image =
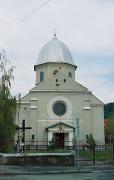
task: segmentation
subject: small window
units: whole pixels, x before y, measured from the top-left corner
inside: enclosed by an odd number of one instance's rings
[[[66,81],[66,79],[64,79],[64,84]]]
[[[56,79],[56,82],[58,82],[58,79]]]
[[[35,138],[35,135],[33,133],[32,135],[32,140],[36,139]]]
[[[68,77],[72,78],[72,73],[70,71],[68,74]]]
[[[40,81],[43,81],[44,79],[44,72],[40,72]]]
[[[59,83],[57,83],[56,86],[59,86]]]
[[[53,73],[53,75],[57,74],[58,72],[58,70],[55,70]]]

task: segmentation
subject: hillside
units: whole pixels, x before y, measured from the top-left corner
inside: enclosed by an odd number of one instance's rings
[[[104,107],[104,119],[110,119],[108,118],[112,115],[110,114],[114,114],[114,102],[113,102],[106,104]]]

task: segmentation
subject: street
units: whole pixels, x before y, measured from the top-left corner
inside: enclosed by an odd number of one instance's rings
[[[51,174],[45,175],[47,174],[43,175],[12,175],[0,176],[0,180],[114,180],[114,171],[104,171],[100,172],[96,171],[98,172],[86,173],[80,173],[64,174]]]

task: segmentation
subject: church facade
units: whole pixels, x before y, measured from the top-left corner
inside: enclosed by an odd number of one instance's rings
[[[52,40],[47,43],[41,50],[36,64],[35,63],[34,69],[36,73],[36,83],[34,88],[30,89],[29,93],[22,98],[21,99],[19,114],[17,117],[17,123],[20,127],[24,118],[26,125],[32,128],[26,131],[25,136],[25,141],[47,141],[56,140],[59,146],[63,147],[65,145],[72,145],[73,141],[77,139],[77,130],[79,130],[79,140],[84,143],[86,135],[92,133],[95,140],[99,143],[104,143],[104,104],[96,97],[85,87],[76,81],[75,78],[76,78],[75,73],[77,66],[75,65],[70,52],[66,45],[57,39],[56,34],[55,34]]]

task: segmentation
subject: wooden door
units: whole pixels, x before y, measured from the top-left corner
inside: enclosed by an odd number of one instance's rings
[[[55,136],[56,148],[61,148],[59,149],[64,148],[64,133],[56,133]]]

